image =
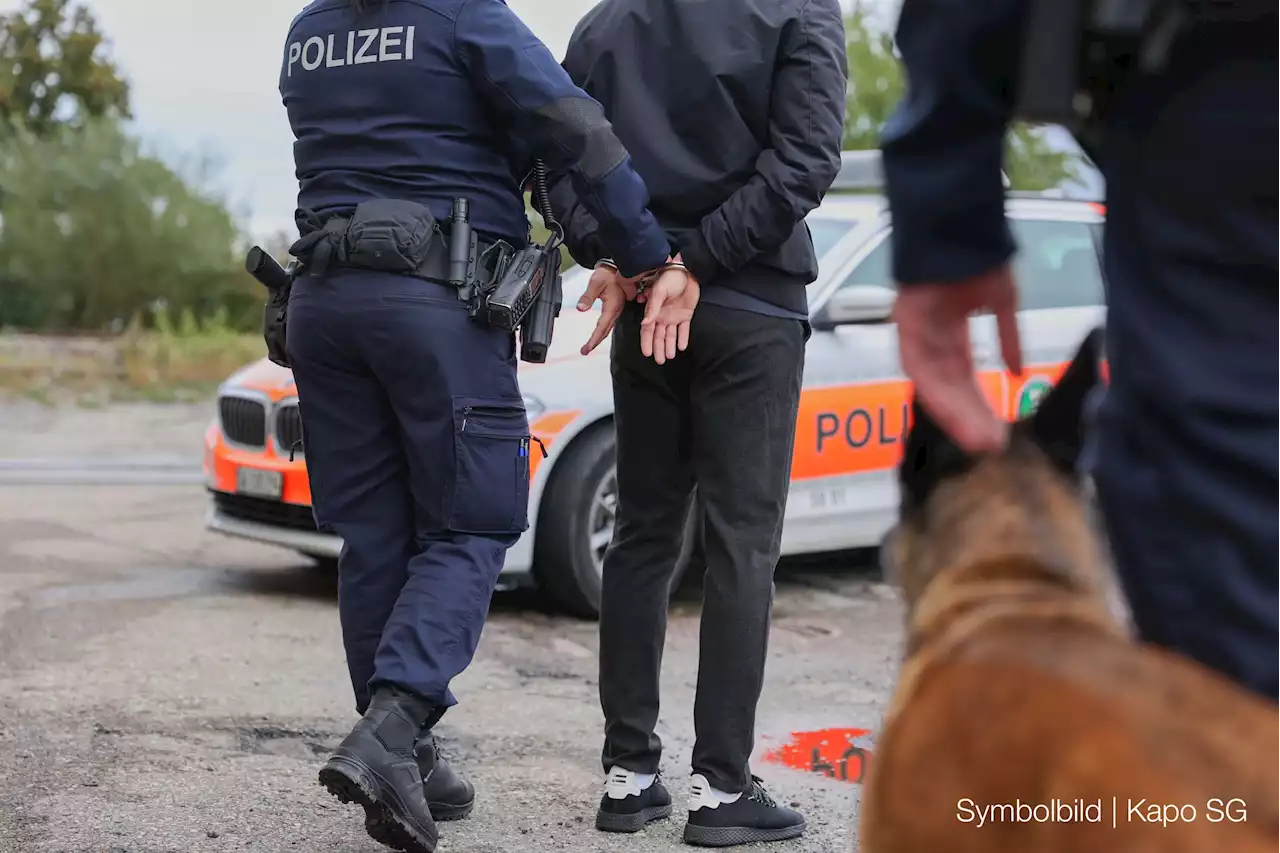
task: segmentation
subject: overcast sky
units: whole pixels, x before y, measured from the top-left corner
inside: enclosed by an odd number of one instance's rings
[[[297,188],[292,161],[292,137],[277,90],[278,72],[284,35],[292,18],[306,3],[298,0],[86,0],[113,45],[113,54],[133,86],[133,103],[138,132],[169,160],[196,155],[214,155],[222,166],[217,180],[256,237],[278,228],[291,227]],[[576,22],[596,0],[509,0],[509,4],[559,57]],[[874,4],[892,14],[899,0],[878,0]],[[18,8],[19,0],[0,0],[0,12]]]

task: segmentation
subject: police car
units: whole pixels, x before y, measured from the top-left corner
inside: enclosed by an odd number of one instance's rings
[[[896,327],[889,321],[895,295],[890,269],[892,229],[884,198],[867,190],[878,186],[879,164],[875,152],[849,152],[833,190],[807,220],[820,261],[820,278],[808,287],[811,323],[782,548],[784,556],[876,546],[895,518],[897,495],[894,471],[911,395],[897,359]],[[548,455],[534,454],[531,470],[529,529],[508,553],[501,582],[507,586],[537,584],[567,610],[588,617],[597,614],[602,556],[612,536],[617,503],[608,344],[586,357],[577,354],[599,315],[574,309],[590,273],[576,267],[564,277],[564,306],[547,362],[520,365],[520,382],[533,435],[545,445]],[[1086,332],[1105,321],[1100,257],[1103,207],[1087,202],[1010,192],[1006,206],[1020,249],[1015,261],[1025,368],[1021,378],[1006,373],[999,359],[997,335],[991,317],[973,317],[971,330],[981,381],[995,407],[1010,419],[1027,413],[1058,377]],[[205,435],[204,470],[211,500],[206,523],[211,530],[286,547],[326,563],[337,559],[342,541],[314,529],[304,455],[288,456],[302,434],[296,392],[290,373],[264,359],[239,371],[220,387],[215,416]],[[680,572],[690,565],[698,530],[696,515],[688,520]]]

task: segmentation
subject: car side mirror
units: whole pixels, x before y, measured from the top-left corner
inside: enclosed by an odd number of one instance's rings
[[[836,292],[811,320],[811,326],[818,330],[830,330],[846,325],[874,324],[888,322],[891,318],[897,294],[893,289],[877,285],[854,285],[843,288]]]

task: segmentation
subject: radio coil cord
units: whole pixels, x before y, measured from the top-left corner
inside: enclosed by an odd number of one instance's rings
[[[554,330],[554,322],[561,310],[562,298],[560,270],[561,253],[559,248],[563,241],[563,229],[556,219],[550,203],[546,165],[540,160],[535,160],[533,167],[533,186],[531,192],[534,203],[551,235],[540,253],[540,265],[542,272],[534,288],[534,298],[521,324],[520,359],[527,362],[541,363],[546,361]]]
[[[550,203],[547,170],[545,163],[540,159],[536,159],[533,165],[531,194],[535,207],[543,219],[545,224],[554,238],[554,242],[549,240],[546,245],[547,249],[558,248],[563,242],[563,230],[555,216]]]

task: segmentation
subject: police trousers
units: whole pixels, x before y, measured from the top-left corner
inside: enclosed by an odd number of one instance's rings
[[[801,321],[766,316],[704,303],[693,315],[688,349],[661,367],[640,352],[641,305],[629,302],[615,327],[612,344],[612,369],[616,419],[619,508],[614,538],[604,558],[600,615],[600,697],[607,725],[602,761],[606,774],[614,765],[644,774],[658,771],[662,745],[655,731],[659,710],[659,686],[671,581],[694,485],[705,524],[705,559],[692,769],[724,793],[748,789],[756,710],[764,676],[776,569],[789,486],[807,334]]]
[[[1247,38],[1226,38],[1218,45],[1210,33],[1182,45],[1170,76],[1138,85],[1121,101],[1100,153],[1109,196],[1104,253],[1108,299],[1107,346],[1111,382],[1101,401],[1090,462],[1116,565],[1141,637],[1189,656],[1274,700],[1277,696],[1278,456],[1278,325],[1276,48],[1274,26],[1258,36],[1267,42],[1251,53]]]
[[[344,540],[339,562],[338,605],[347,662],[359,714],[365,712],[372,691],[381,684],[398,686],[433,703],[437,717],[455,703],[449,682],[469,665],[478,644],[505,553],[527,527],[529,428],[517,381],[514,335],[471,322],[454,289],[408,276],[341,268],[319,279],[302,277],[292,286],[286,343],[299,394],[306,460],[316,524]]]

